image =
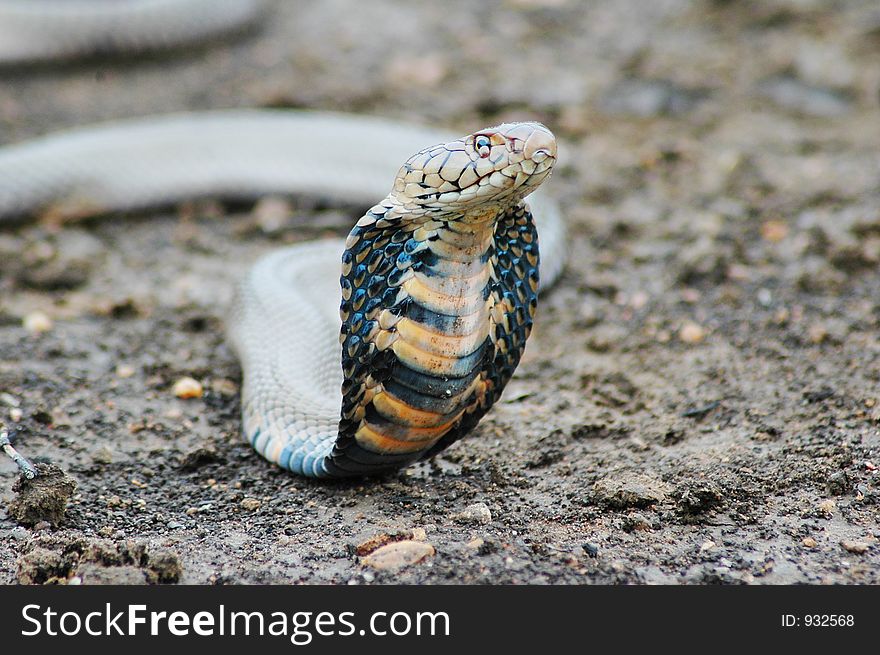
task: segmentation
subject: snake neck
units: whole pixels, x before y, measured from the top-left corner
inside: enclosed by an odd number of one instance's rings
[[[508,250],[513,236],[528,250],[534,241],[534,226],[524,205],[460,216],[455,220],[439,220],[433,215],[402,220],[392,199],[373,208],[357,224],[348,237],[342,265],[342,327],[343,403],[337,452],[346,450],[346,461],[360,458],[366,466],[376,461],[397,463],[417,459],[480,407],[479,417],[494,401],[515,366],[531,325],[534,297],[525,298],[527,309],[509,319],[518,300],[506,297],[502,285],[510,282]],[[509,373],[495,374],[492,368],[499,347],[507,358],[510,335],[514,335]],[[537,243],[531,265],[526,262],[537,290]],[[526,323],[524,334],[511,329]],[[524,270],[517,271],[521,279],[528,276]]]

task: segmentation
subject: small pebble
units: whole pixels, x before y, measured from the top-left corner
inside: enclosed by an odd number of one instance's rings
[[[461,512],[452,517],[458,522],[464,523],[489,524],[492,520],[491,512],[486,504],[482,502],[478,502],[468,506]]]
[[[261,505],[261,501],[257,499],[253,498],[246,498],[241,501],[240,506],[244,509],[248,511],[254,511],[258,509]]]
[[[132,377],[135,373],[135,369],[131,365],[121,364],[117,366],[115,372],[116,376],[123,379]]]
[[[20,406],[20,401],[14,396],[6,392],[0,392],[0,403],[1,403],[10,407],[17,408]]]
[[[826,482],[828,493],[832,495],[843,495],[849,492],[851,484],[845,471],[837,471],[829,476]]]
[[[15,407],[9,410],[9,417],[12,422],[19,422],[23,416],[23,411],[19,408]]]
[[[815,548],[817,545],[817,541],[813,538],[811,537],[807,537],[802,540],[803,547],[804,546],[807,548]]]
[[[113,454],[111,450],[106,446],[100,446],[95,452],[92,456],[93,462],[101,464],[108,464],[112,463],[113,459]]]
[[[637,473],[623,471],[598,480],[593,486],[592,491],[593,499],[600,504],[616,509],[647,507],[665,500],[669,491],[668,485],[661,480],[645,475]]]
[[[808,331],[808,337],[811,343],[819,345],[824,342],[828,336],[828,331],[823,325],[819,324],[811,325]]]
[[[832,515],[836,508],[836,504],[833,500],[827,499],[829,500],[822,501],[817,507],[818,510],[824,514]]]
[[[698,324],[693,322],[688,322],[683,325],[679,332],[679,339],[683,342],[689,344],[696,344],[702,342],[706,336],[706,332],[704,328]]]
[[[53,322],[45,313],[37,311],[28,314],[24,317],[22,323],[24,328],[30,332],[36,334],[44,333],[50,331],[53,327]]]
[[[435,548],[428,543],[410,540],[404,540],[387,544],[375,550],[361,560],[362,564],[380,570],[398,570],[418,563],[435,554]]]
[[[14,539],[19,540],[24,540],[28,538],[29,534],[27,530],[24,527],[18,526],[11,530],[11,535]]]
[[[183,399],[201,398],[203,394],[203,387],[198,381],[190,377],[183,377],[176,381],[172,389],[173,394],[177,397]]]
[[[784,221],[776,220],[768,220],[763,223],[760,228],[761,237],[765,240],[771,242],[779,242],[785,239],[788,234],[788,226]]]
[[[870,546],[867,542],[855,541],[844,540],[839,543],[845,550],[851,553],[858,554],[863,554],[869,550]]]

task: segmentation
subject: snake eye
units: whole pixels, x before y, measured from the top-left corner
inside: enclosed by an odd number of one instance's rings
[[[480,135],[475,138],[474,143],[474,147],[481,158],[485,158],[489,156],[491,149],[491,141],[489,137],[484,135]]]

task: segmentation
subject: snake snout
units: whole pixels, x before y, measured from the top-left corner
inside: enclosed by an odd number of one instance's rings
[[[534,124],[534,129],[526,141],[523,150],[524,157],[538,163],[544,162],[549,159],[555,160],[557,155],[557,146],[555,137],[549,130],[542,125],[538,124]]]

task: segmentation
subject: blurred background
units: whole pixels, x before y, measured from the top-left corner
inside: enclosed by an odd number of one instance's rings
[[[434,462],[370,488],[313,486],[269,469],[238,441],[237,366],[222,341],[222,308],[232,281],[257,255],[307,232],[346,231],[358,211],[288,199],[243,208],[201,203],[142,219],[58,227],[44,222],[0,232],[0,381],[31,453],[45,452],[78,476],[82,501],[68,511],[67,533],[44,538],[49,549],[68,533],[117,541],[137,537],[180,552],[184,581],[470,582],[878,582],[878,487],[880,403],[880,9],[875,0],[508,0],[434,3],[332,0],[321,2],[265,2],[264,14],[243,30],[167,51],[0,67],[0,145],[91,122],[173,111],[237,107],[303,108],[363,113],[468,132],[507,120],[540,119],[563,140],[562,159],[547,189],[560,200],[571,227],[572,260],[559,286],[542,300],[536,333],[505,399],[473,435]],[[390,573],[367,571],[337,544],[419,527],[439,552],[430,565]],[[5,580],[40,580],[28,567],[33,541],[6,542]],[[183,373],[201,380],[204,400],[183,404],[166,390]],[[36,311],[50,321],[37,331],[21,322]],[[1,473],[5,495],[14,474],[8,465]],[[0,532],[21,529],[0,518]],[[278,532],[279,517],[297,528]]]

